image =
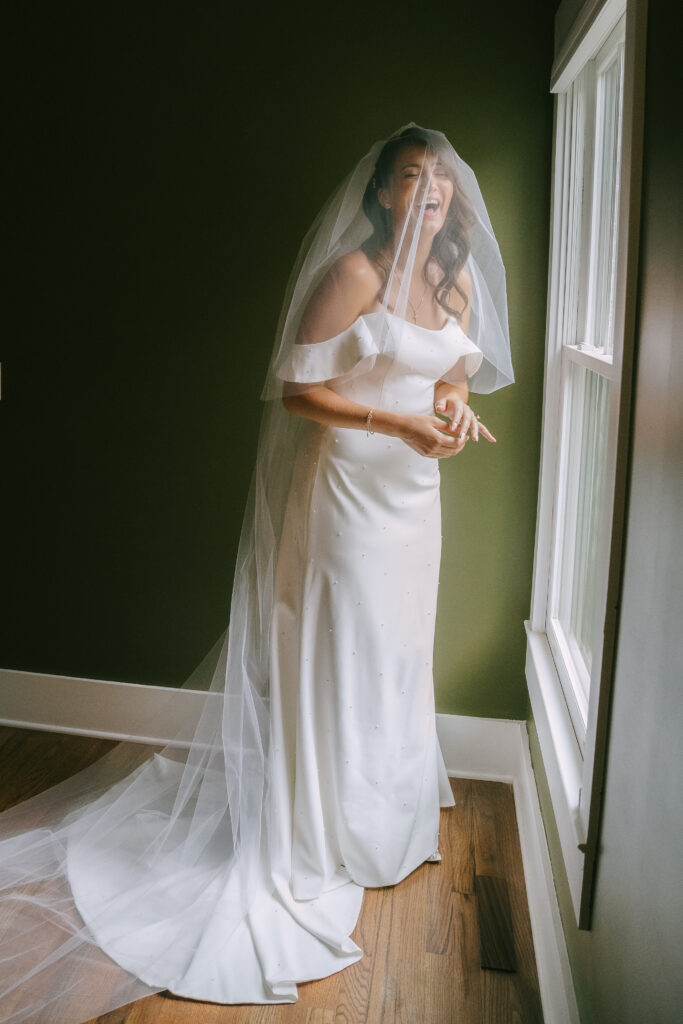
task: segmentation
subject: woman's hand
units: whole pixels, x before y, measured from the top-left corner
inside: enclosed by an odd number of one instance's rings
[[[494,444],[496,440],[485,425],[478,419],[470,407],[457,392],[452,392],[438,399],[435,405],[435,410],[450,418],[450,425],[444,429],[466,441],[469,431],[473,440],[478,441],[480,434]]]
[[[404,416],[404,424],[399,434],[402,440],[411,448],[423,456],[434,458],[444,458],[456,455],[463,449],[467,439],[456,436],[450,431],[446,429],[444,422],[435,416],[415,414]]]

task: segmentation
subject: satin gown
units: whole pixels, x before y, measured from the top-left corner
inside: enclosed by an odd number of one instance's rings
[[[278,557],[271,635],[270,714],[271,819],[274,823],[259,895],[241,924],[226,938],[221,928],[221,907],[231,894],[216,888],[212,913],[174,923],[174,935],[152,947],[148,925],[136,936],[134,921],[113,921],[95,933],[100,945],[114,960],[148,983],[187,997],[227,1003],[296,1001],[296,983],[327,976],[360,959],[363,951],[349,938],[360,912],[363,888],[397,884],[437,850],[440,808],[454,804],[436,732],[432,662],[441,541],[439,461],[419,455],[399,439],[348,428],[324,427],[311,422],[297,455]],[[376,404],[380,376],[382,407],[432,414],[436,380],[463,380],[479,367],[483,355],[451,318],[439,332],[409,325],[382,311],[361,316],[348,330],[319,344],[296,346],[278,374],[288,380],[329,381],[338,393],[358,402]],[[71,856],[70,883],[85,922],[99,919],[103,899],[101,877],[89,877],[87,847]],[[155,758],[160,785],[174,786],[173,766]],[[387,326],[401,341],[394,354],[385,342]],[[117,853],[111,863],[120,887],[122,863]]]

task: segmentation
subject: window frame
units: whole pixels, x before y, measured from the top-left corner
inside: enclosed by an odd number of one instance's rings
[[[525,624],[527,636],[526,677],[578,927],[589,928],[594,872],[598,845],[612,681],[620,601],[632,389],[642,156],[645,47],[647,0],[586,0],[580,7],[575,0],[564,0],[556,15],[556,53],[549,90],[555,94],[553,130],[551,225],[541,457],[531,609]],[[593,666],[585,710],[585,728],[581,729],[581,712],[567,697],[564,663],[547,631],[553,559],[562,555],[554,550],[555,516],[559,485],[558,454],[562,440],[562,416],[565,381],[562,364],[571,361],[606,374],[605,360],[596,352],[562,344],[562,329],[559,319],[563,314],[566,259],[573,257],[566,227],[571,211],[563,207],[563,180],[568,168],[565,156],[565,94],[586,64],[597,55],[623,16],[624,20],[624,67],[620,165],[618,175],[618,226],[612,367],[610,373],[610,402],[603,517],[597,572]],[[582,129],[589,146],[589,166],[593,166],[593,123],[585,122]],[[585,329],[588,295],[577,312]],[[583,231],[581,259],[594,255],[586,251],[588,235]],[[582,218],[593,215],[593,203],[583,205]]]

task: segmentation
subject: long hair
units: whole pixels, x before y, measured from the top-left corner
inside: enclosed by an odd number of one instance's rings
[[[436,154],[443,164],[453,185],[453,195],[443,226],[434,237],[429,258],[423,271],[426,284],[430,283],[426,273],[431,262],[437,266],[443,275],[435,287],[435,299],[448,314],[460,319],[467,306],[468,297],[458,283],[458,276],[466,261],[470,251],[469,232],[477,221],[473,208],[462,188],[449,150],[438,133],[415,127],[410,127],[387,141],[380,153],[362,199],[363,209],[373,227],[373,234],[360,246],[366,254],[375,263],[386,278],[386,260],[381,250],[393,238],[393,222],[391,212],[383,207],[378,198],[378,190],[388,186],[399,155],[407,146],[419,145]],[[454,287],[465,301],[463,311],[457,312],[448,303],[449,294]]]

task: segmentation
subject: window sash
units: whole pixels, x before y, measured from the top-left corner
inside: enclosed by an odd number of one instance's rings
[[[624,21],[622,17],[592,63],[591,74],[594,97],[594,123],[595,157],[593,162],[590,249],[586,287],[587,295],[587,313],[584,331],[584,343],[594,351],[611,357],[613,346],[619,192],[619,169],[623,121]]]
[[[604,504],[607,443],[610,417],[610,381],[608,377],[567,358],[563,375],[564,397],[564,445],[560,456],[553,547],[553,571],[549,592],[546,631],[556,664],[578,742],[583,749],[585,739],[595,633],[600,626],[598,566],[599,544],[604,532],[602,525],[609,511]]]

